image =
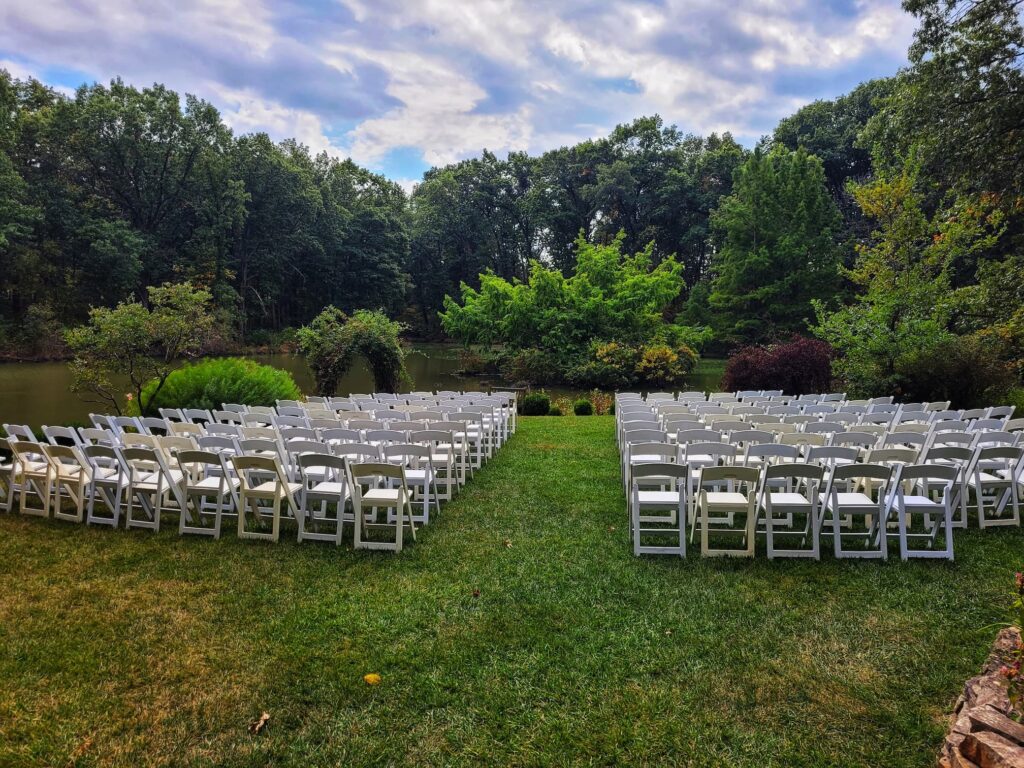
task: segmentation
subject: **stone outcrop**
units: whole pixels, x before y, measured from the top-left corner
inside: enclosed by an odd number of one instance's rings
[[[1011,718],[1011,707],[1007,694],[1006,681],[999,671],[1020,641],[1020,632],[1012,627],[1001,631],[981,674],[968,680],[954,710],[951,725],[940,754],[939,768],[1024,768],[1024,725]]]

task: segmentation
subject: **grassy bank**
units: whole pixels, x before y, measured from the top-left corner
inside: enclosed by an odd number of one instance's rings
[[[520,432],[402,556],[354,552],[288,541],[276,546],[180,538],[174,533],[113,532],[0,515],[0,765],[579,765],[931,766],[957,690],[982,662],[995,631],[982,627],[1000,618],[1024,545],[1022,530],[958,533],[956,563],[742,562],[635,558],[630,554],[610,418],[524,418]],[[272,716],[267,730],[253,737],[245,727],[265,710]],[[381,686],[366,686],[363,674],[381,673]]]

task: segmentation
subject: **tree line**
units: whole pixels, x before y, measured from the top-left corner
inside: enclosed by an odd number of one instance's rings
[[[721,350],[811,332],[830,342],[851,370],[870,368],[888,388],[909,387],[908,371],[934,353],[968,366],[997,362],[1002,372],[1019,377],[1024,341],[1024,194],[1024,84],[1020,0],[904,0],[904,8],[919,20],[907,67],[890,78],[866,82],[840,98],[813,102],[782,121],[750,151],[727,135],[689,136],[652,115],[618,126],[607,136],[540,154],[483,155],[429,171],[411,193],[351,162],[316,156],[292,140],[276,144],[263,134],[233,136],[211,104],[155,86],[139,90],[119,82],[81,87],[71,98],[0,72],[0,342],[25,347],[55,336],[54,328],[81,323],[90,309],[128,299],[147,301],[147,287],[188,280],[209,292],[225,333],[237,341],[256,342],[273,332],[306,324],[324,307],[383,309],[422,335],[443,334],[438,312],[466,286],[478,291],[484,273],[509,282],[529,281],[537,264],[570,278],[584,243],[647,255],[653,268],[670,258],[679,265],[679,292],[663,308],[664,319]]]

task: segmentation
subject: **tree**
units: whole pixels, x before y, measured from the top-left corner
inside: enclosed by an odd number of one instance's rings
[[[364,357],[371,369],[377,392],[395,392],[409,380],[404,361],[405,353],[399,337],[404,326],[390,319],[381,311],[358,310],[350,317],[336,307],[329,306],[313,319],[312,323],[298,330],[299,346],[313,372],[319,394],[325,396],[334,395],[342,378],[358,356]]]
[[[140,413],[149,414],[151,400],[158,395],[178,360],[197,355],[213,329],[213,318],[209,310],[210,294],[187,283],[166,284],[148,289],[149,307],[137,302],[121,302],[114,308],[94,308],[90,313],[89,324],[67,331],[66,341],[74,356],[71,365],[73,391],[86,394],[88,400],[110,406],[119,414],[134,401]],[[126,397],[115,390],[114,377],[127,377],[131,390]]]
[[[895,395],[920,399],[956,399],[961,405],[980,398],[979,394],[993,385],[1005,384],[1005,371],[1001,372],[994,346],[954,334],[950,324],[958,300],[948,280],[948,267],[967,252],[988,250],[1001,234],[1001,215],[977,204],[960,205],[929,218],[923,208],[923,195],[916,191],[915,166],[909,165],[897,176],[884,175],[869,184],[854,187],[854,195],[865,216],[876,224],[870,242],[859,247],[856,265],[845,274],[860,291],[854,303],[834,310],[821,301],[816,304],[819,321],[814,333],[831,344],[838,354],[833,370],[855,396]]]
[[[914,147],[925,178],[938,185],[939,192],[953,187],[963,193],[997,193],[1005,196],[1008,204],[1024,192],[1024,28],[1020,19],[1024,0],[904,0],[903,6],[920,20],[909,55],[912,66],[902,74],[883,111],[870,122],[866,137],[890,172],[898,169]]]
[[[716,335],[732,341],[766,341],[803,330],[812,312],[812,300],[832,297],[837,288],[840,252],[835,238],[839,225],[839,215],[826,189],[821,161],[801,149],[794,152],[779,150],[766,153],[759,149],[738,168],[732,194],[722,200],[711,221],[723,244],[712,265],[715,275],[709,303],[716,312]]]
[[[634,255],[622,254],[623,234],[606,246],[587,242],[581,234],[576,242],[577,264],[571,277],[534,261],[528,281],[510,281],[488,272],[479,276],[479,290],[463,283],[460,302],[446,295],[444,311],[440,315],[444,331],[464,344],[482,344],[496,354],[520,353],[510,367],[513,378],[537,381],[554,381],[591,376],[586,367],[601,355],[622,352],[630,361],[630,376],[645,365],[653,370],[660,359],[668,358],[671,368],[682,358],[695,357],[691,348],[706,340],[705,330],[668,323],[664,316],[683,288],[680,264],[671,256],[654,265],[651,245]],[[665,349],[651,350],[650,345],[659,345]]]

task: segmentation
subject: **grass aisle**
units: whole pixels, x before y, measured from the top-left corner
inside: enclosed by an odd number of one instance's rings
[[[956,564],[744,562],[635,558],[630,554],[611,418],[522,419],[520,432],[404,554],[397,557],[286,541],[277,546],[178,537],[176,533],[113,532],[0,514],[0,765],[569,765],[930,766],[942,735],[944,713],[983,659],[1001,614],[1024,546],[1021,530],[958,533]],[[251,737],[245,727],[265,710],[272,716],[267,731]],[[383,675],[383,684],[370,688],[361,678],[372,671]]]

